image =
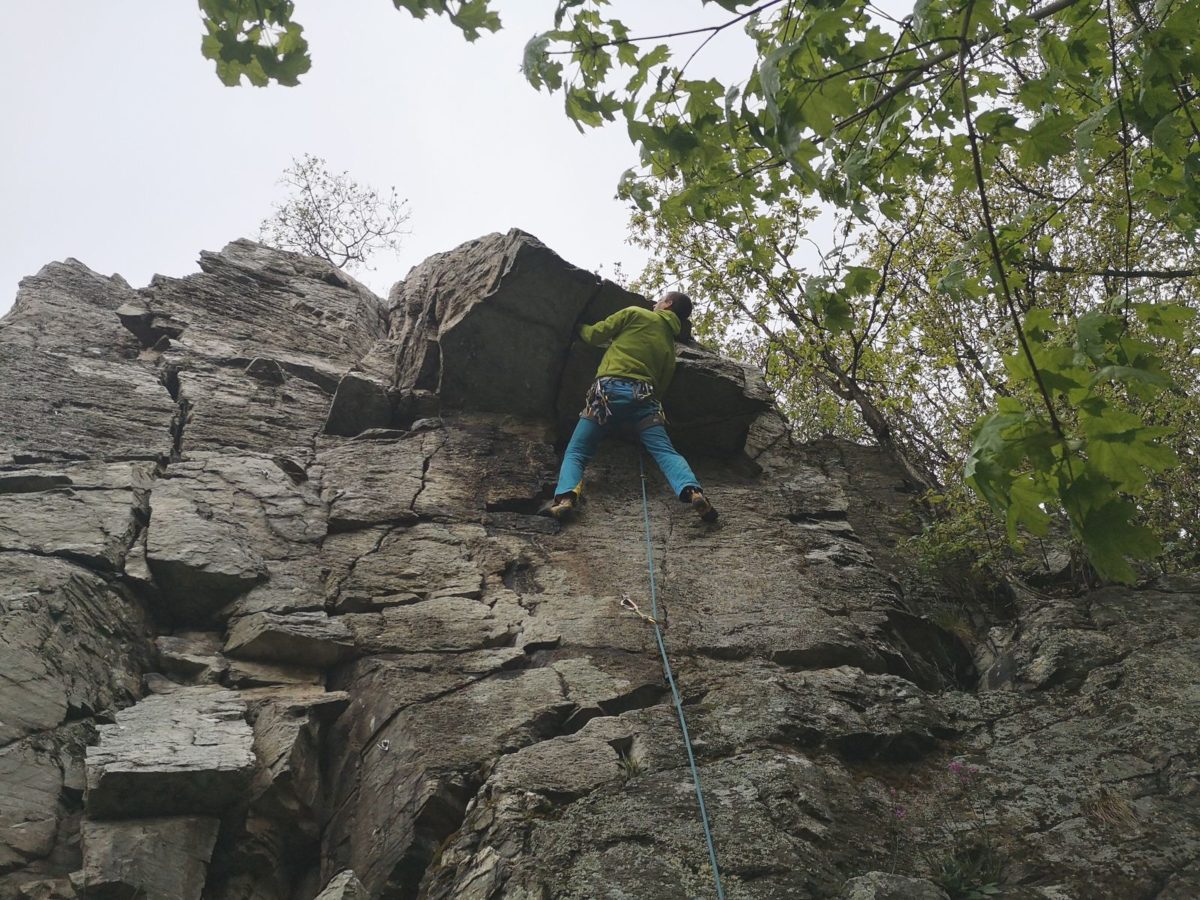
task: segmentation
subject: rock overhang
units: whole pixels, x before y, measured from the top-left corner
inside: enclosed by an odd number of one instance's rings
[[[627,306],[650,307],[648,299],[568,263],[532,235],[515,229],[482,237],[426,260],[393,288],[389,296],[392,338],[397,342],[396,388],[437,391],[444,409],[497,413],[554,421],[560,442],[568,438],[603,352],[579,340],[578,326],[594,323]],[[751,369],[692,344],[680,344],[676,377],[663,402],[681,451],[726,457],[742,451],[756,418],[771,411],[771,397],[760,376]]]

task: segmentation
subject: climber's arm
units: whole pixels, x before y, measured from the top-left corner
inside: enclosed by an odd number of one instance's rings
[[[584,342],[597,347],[602,347],[614,338],[628,323],[633,315],[632,308],[626,308],[593,325],[583,325],[580,329],[580,336]]]

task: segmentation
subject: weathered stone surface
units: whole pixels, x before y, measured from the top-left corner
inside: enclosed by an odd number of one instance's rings
[[[476,781],[478,768],[486,760],[534,741],[556,726],[570,705],[564,701],[560,678],[547,668],[525,672],[501,673],[475,680],[458,691],[432,701],[398,708],[385,717],[374,717],[377,725],[352,716],[354,731],[345,737],[358,756],[357,764],[339,773],[337,788],[339,813],[327,828],[326,841],[331,860],[350,865],[373,894],[386,890],[411,892],[438,843],[453,831]],[[458,735],[453,742],[444,741],[447,734]],[[377,698],[385,704],[393,698]]]
[[[927,880],[880,872],[871,872],[853,879],[848,880],[839,896],[843,900],[949,900],[948,894]]]
[[[58,754],[26,740],[0,749],[0,784],[4,785],[3,803],[0,807],[0,874],[20,864],[49,856],[53,849],[62,811],[58,803],[63,787],[63,775]]]
[[[316,380],[328,377],[336,387],[338,364],[356,362],[386,330],[383,304],[367,288],[322,260],[270,248],[249,240],[236,240],[217,253],[201,252],[199,262],[202,273],[180,279],[156,277],[149,287],[140,292],[140,305],[156,315],[172,315],[184,325],[177,343],[189,352],[216,360],[245,356],[243,366],[256,356],[274,359],[287,371]]]
[[[300,455],[323,426],[338,381],[387,331],[382,303],[364,287],[326,263],[246,241],[234,241],[218,253],[202,253],[200,263],[204,273],[180,279],[158,277],[139,294],[138,305],[155,323],[172,322],[167,346],[155,345],[172,388],[188,410],[178,445],[184,450],[215,450],[232,447],[254,452]]]
[[[317,685],[324,683],[324,675],[320,670],[306,667],[282,665],[244,660],[230,660],[226,673],[226,680],[229,685],[236,688],[250,688],[274,685],[306,684]]]
[[[4,499],[0,506],[0,550],[20,550],[77,560],[94,567],[113,571],[120,570],[128,550],[148,517],[146,500],[153,475],[153,465],[145,463],[119,463],[99,464],[77,463],[46,467],[0,470],[0,494]]]
[[[419,896],[439,898],[518,896],[593,897],[599,884],[612,895],[688,898],[713,895],[713,885],[690,774],[684,762],[672,709],[664,705],[613,719],[593,719],[578,735],[555,738],[505,758],[472,801],[464,825],[427,874]],[[765,748],[702,764],[701,775],[729,896],[773,898],[834,896],[841,882],[831,880],[828,873],[864,854],[860,802],[835,804],[836,798],[852,786],[852,776],[833,759],[811,760],[798,754]]]
[[[341,619],[331,618],[322,611],[289,613],[285,615],[269,613],[255,613],[239,618],[233,623],[224,649],[226,654],[245,659],[307,666],[323,669],[336,664],[352,654],[355,646],[351,631]]]
[[[137,296],[121,278],[101,276],[75,260],[47,265],[36,275],[23,280],[14,307],[0,322],[0,464],[26,463],[52,459],[155,459],[171,450],[171,425],[176,407],[152,366],[137,359],[139,344],[122,325],[115,311]]]
[[[483,593],[485,573],[481,557],[486,558],[488,538],[482,526],[460,525],[446,526],[436,523],[419,523],[410,527],[396,527],[385,530],[372,529],[331,536],[324,544],[325,554],[331,561],[326,597],[336,610],[345,612],[375,610],[442,596],[454,596],[478,599]]]
[[[349,628],[359,652],[366,654],[387,653],[464,652],[512,645],[517,639],[524,616],[520,606],[496,603],[493,607],[482,601],[455,596],[434,598],[417,604],[390,607],[375,613],[346,614],[337,619]]]
[[[228,661],[222,656],[220,634],[213,632],[183,632],[177,635],[164,635],[155,639],[158,663],[162,671],[188,683],[214,683],[220,680],[228,668]]]
[[[603,284],[597,276],[569,265],[530,235],[515,229],[503,235],[495,233],[433,257],[417,267],[391,292],[392,334],[400,343],[399,387],[437,390],[445,408],[548,417],[553,414],[567,349],[579,317]],[[629,293],[627,306],[641,299]]]
[[[147,900],[199,900],[204,890],[208,866],[217,837],[219,820],[209,817],[175,817],[112,822],[85,822],[83,826],[83,867],[81,879],[85,897],[101,900],[138,897]]]
[[[169,351],[164,364],[170,366],[180,400],[186,403],[187,417],[181,432],[180,446],[184,451],[211,452],[230,447],[265,454],[282,454],[303,459],[309,450],[312,436],[322,429],[329,406],[331,393],[319,385],[290,374],[278,383],[247,374],[242,367],[244,361],[240,356],[229,365],[212,364],[205,358],[185,359],[181,352]]]
[[[325,445],[317,455],[324,497],[330,505],[330,531],[346,531],[382,524],[410,524],[420,518],[463,518],[477,521],[486,510],[533,513],[548,493],[558,465],[545,425],[495,417],[475,417],[464,420],[445,418],[429,429],[414,430],[394,441],[349,442]]]
[[[292,842],[314,845],[320,834],[315,812],[322,794],[321,751],[325,727],[348,703],[348,695],[338,692],[326,692],[320,687],[306,688],[271,688],[244,692],[251,705],[254,736],[254,749],[258,764],[249,794],[254,813],[257,817],[274,820],[293,834]]]
[[[1200,850],[1200,819],[1196,813],[1197,784],[1191,774],[1200,761],[1193,736],[1200,704],[1200,580],[1172,584],[1170,590],[1108,588],[1077,598],[1056,598],[1019,592],[1020,616],[1031,625],[998,654],[1011,661],[1012,679],[1000,681],[998,690],[971,696],[949,694],[942,700],[969,736],[960,750],[979,771],[970,789],[988,824],[1025,836],[1014,856],[1014,880],[1051,876],[1061,885],[1105,884],[1111,896],[1152,896],[1167,881],[1195,886],[1200,880],[1180,864]],[[1091,635],[1077,646],[1104,648],[1102,653],[1064,654],[1063,636]]]
[[[322,892],[317,896],[316,900],[368,900],[369,895],[352,870],[345,870],[332,878]]]
[[[311,571],[326,524],[316,488],[306,481],[297,484],[277,459],[255,455],[225,454],[196,454],[172,466],[155,485],[151,500],[151,522],[147,535],[147,562],[168,607],[181,623],[203,623],[226,604],[262,584],[258,608],[283,610],[321,607],[318,573]]]
[[[138,694],[138,676],[149,654],[144,611],[136,602],[112,589],[103,579],[69,562],[17,553],[0,553],[0,683],[0,747],[27,735],[56,728],[72,718],[86,717],[130,702]]]
[[[326,434],[351,437],[372,428],[387,428],[395,424],[394,406],[386,385],[354,372],[345,375],[340,379],[328,413],[324,430]]]
[[[890,675],[872,675],[848,666],[799,672],[762,667],[737,666],[735,678],[727,666],[716,667],[692,675],[699,679],[713,678],[719,685],[706,692],[694,715],[707,753],[726,756],[760,740],[804,748],[823,746],[850,760],[881,758],[892,760],[918,759],[934,750],[940,740],[954,735],[934,701],[908,680]],[[727,715],[728,710],[738,710],[737,716]]]
[[[213,687],[183,687],[171,693],[150,696],[117,714],[115,724],[99,726],[100,743],[88,749],[86,807],[89,816],[96,819],[198,814],[218,814],[243,800],[254,766],[251,728],[245,723],[246,707],[236,693]]]

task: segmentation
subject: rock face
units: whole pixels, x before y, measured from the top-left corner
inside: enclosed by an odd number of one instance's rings
[[[610,440],[592,465],[581,515],[567,527],[537,516],[599,353],[575,340],[576,327],[643,299],[568,264],[526,233],[486,236],[421,264],[382,301],[327,264],[240,241],[201,257],[202,274],[135,289],[69,260],[26,280],[0,335],[0,898],[136,897],[265,900],[356,898],[694,898],[714,895],[693,785],[652,630],[620,602],[650,606],[637,448]],[[885,897],[1188,898],[1200,895],[1196,728],[1200,725],[1200,582],[1179,578],[1070,598],[1017,587],[987,621],[954,625],[898,581],[913,496],[897,468],[874,450],[829,443],[795,447],[756,373],[695,346],[680,346],[678,377],[665,401],[673,432],[723,513],[720,528],[703,525],[647,472],[659,611],[690,729],[729,898]]]

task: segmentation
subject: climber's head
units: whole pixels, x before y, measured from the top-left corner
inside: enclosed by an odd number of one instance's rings
[[[692,310],[692,299],[687,295],[680,292],[667,292],[655,305],[655,310],[669,310],[675,313],[681,322],[682,328],[677,339],[685,341],[691,340],[691,332],[690,317]]]
[[[689,318],[692,310],[692,302],[689,296],[680,292],[667,292],[655,305],[655,310],[664,310],[668,309],[674,312],[681,320]]]

